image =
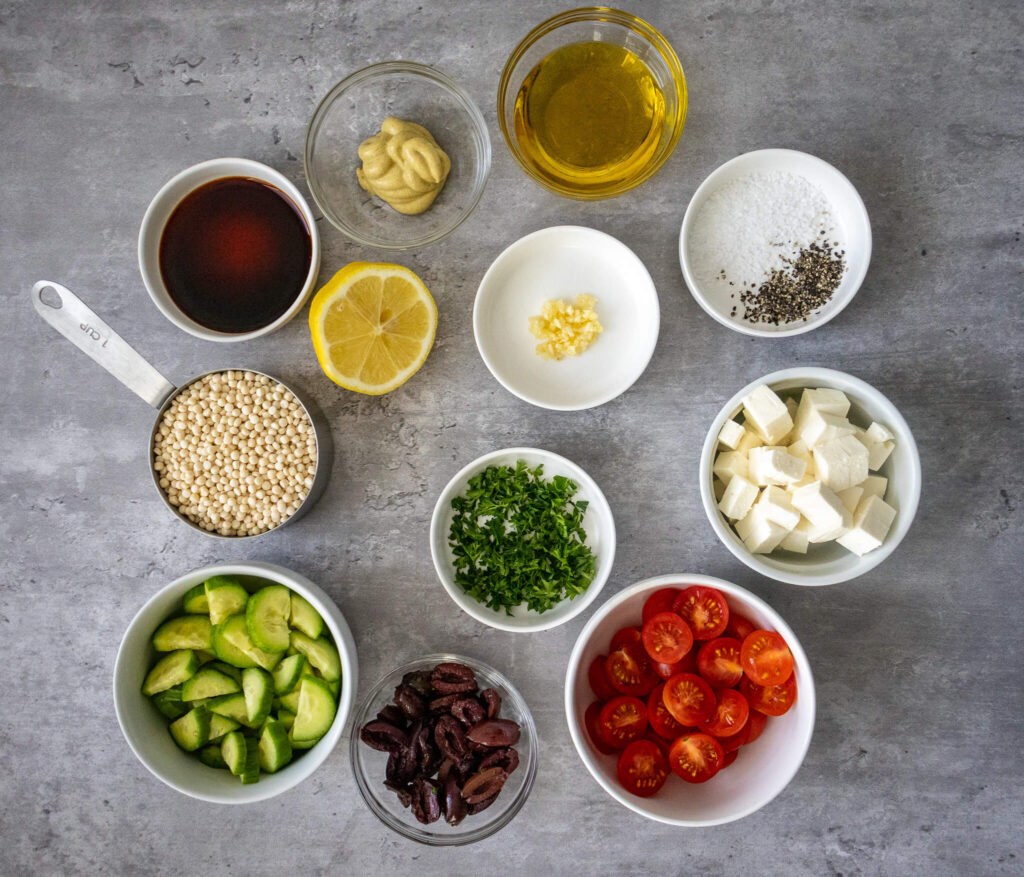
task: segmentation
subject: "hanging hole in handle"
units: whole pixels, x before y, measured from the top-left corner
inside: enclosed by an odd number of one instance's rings
[[[38,297],[43,304],[57,310],[61,309],[63,305],[61,297],[55,288],[51,285],[47,285],[40,289]]]

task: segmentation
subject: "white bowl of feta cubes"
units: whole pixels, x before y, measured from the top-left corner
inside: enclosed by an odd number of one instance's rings
[[[855,578],[874,568],[893,552],[909,530],[918,506],[921,484],[920,457],[909,427],[896,408],[880,391],[852,375],[825,368],[799,367],[774,372],[744,387],[724,406],[712,424],[704,444],[700,467],[700,495],[712,527],[726,547],[747,566],[775,580],[806,586],[829,585]]]

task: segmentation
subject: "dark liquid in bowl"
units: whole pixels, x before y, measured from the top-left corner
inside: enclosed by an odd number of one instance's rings
[[[291,200],[274,187],[255,179],[236,177],[211,181],[188,194],[178,205],[165,225],[160,242],[160,268],[163,282],[173,302],[190,319],[210,329],[227,333],[243,333],[266,327],[286,312],[300,295],[310,268],[312,253],[311,235],[304,219]]]

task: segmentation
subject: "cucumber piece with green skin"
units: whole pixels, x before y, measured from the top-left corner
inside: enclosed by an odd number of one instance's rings
[[[227,769],[227,765],[222,754],[221,743],[217,742],[206,746],[199,750],[199,757],[200,761],[210,767],[222,769]]]
[[[185,613],[194,614],[208,614],[209,610],[208,602],[206,596],[204,584],[200,583],[187,591],[183,599],[183,608]]]
[[[230,665],[240,669],[257,666],[256,661],[249,655],[229,642],[225,634],[228,629],[241,623],[244,630],[244,616],[238,615],[226,619],[213,628],[212,638],[214,651],[220,660]]]
[[[201,649],[209,651],[212,647],[212,627],[208,617],[201,615],[185,615],[170,620],[161,625],[154,634],[152,640],[153,647],[158,651],[164,652],[183,649]]]
[[[298,683],[299,679],[303,674],[304,669],[308,666],[305,656],[298,654],[284,658],[273,671],[274,687],[276,695],[283,695],[292,691]]]
[[[304,654],[309,662],[322,676],[327,681],[335,681],[341,679],[341,666],[339,653],[333,643],[323,637],[314,640],[299,631],[293,631],[291,635],[291,643],[300,653]]]
[[[223,636],[228,643],[251,660],[257,666],[269,671],[274,669],[284,655],[282,651],[274,653],[265,651],[257,647],[252,641],[248,634],[244,615],[235,615],[225,620],[224,625]]]
[[[291,744],[288,738],[288,730],[280,721],[270,721],[263,727],[258,746],[260,768],[269,773],[273,773],[285,766],[291,761],[293,753]]]
[[[244,694],[240,692],[221,696],[207,702],[206,707],[213,713],[230,719],[242,725],[251,726],[248,716],[248,711]]]
[[[169,730],[177,745],[184,750],[191,752],[206,744],[210,737],[211,715],[207,709],[200,707],[191,710],[183,716],[170,724]]]
[[[292,591],[291,597],[290,626],[297,629],[310,638],[315,640],[323,634],[324,623],[322,618],[315,608],[303,597]]]
[[[244,612],[249,597],[248,593],[235,576],[213,576],[204,583],[205,593],[208,603],[209,618],[212,624],[218,624],[230,616]]]
[[[291,692],[277,699],[277,703],[283,708],[293,713],[297,713],[300,696],[300,691],[298,687]]]
[[[256,647],[270,653],[286,651],[290,645],[290,634],[288,623],[291,610],[291,593],[288,588],[282,585],[271,585],[258,591],[249,598],[245,611],[247,630],[250,638]]]
[[[294,723],[295,718],[295,714],[285,709],[278,709],[276,720],[283,725],[286,729],[290,729]]]
[[[245,763],[240,778],[242,785],[257,783],[259,779],[259,753],[258,742],[255,740],[247,740],[247,747]]]
[[[227,733],[238,729],[240,725],[237,721],[211,712],[211,717],[209,737],[209,742],[217,742]]]
[[[157,708],[164,716],[172,721],[179,718],[188,712],[190,707],[182,701],[180,685],[157,693],[152,696],[152,701]]]
[[[199,670],[199,663],[194,651],[186,649],[171,652],[160,659],[154,666],[145,679],[141,692],[148,697],[179,685],[191,678]]]
[[[292,741],[315,741],[322,737],[330,728],[334,720],[337,708],[335,700],[328,686],[324,681],[311,677],[303,677],[299,689],[299,702],[295,720],[289,733]]]
[[[244,694],[250,726],[257,726],[262,724],[270,712],[274,695],[274,686],[273,679],[270,673],[260,668],[249,668],[243,671],[242,689]]]
[[[214,697],[239,691],[239,685],[234,679],[205,665],[183,685],[181,693],[183,701],[192,701]]]
[[[221,744],[221,755],[227,767],[233,775],[240,776],[245,767],[246,755],[249,743],[240,731],[232,731],[225,735]]]
[[[242,678],[242,668],[239,668],[220,660],[216,660],[207,665],[212,669],[224,674],[235,680],[240,686]]]
[[[200,649],[195,651],[200,665],[204,665],[216,660],[216,655],[213,651],[209,651],[204,649]]]

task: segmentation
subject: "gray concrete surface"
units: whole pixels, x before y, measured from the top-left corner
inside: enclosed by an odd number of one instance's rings
[[[0,3],[2,346],[0,350],[0,639],[5,666],[0,728],[0,872],[7,874],[563,874],[1022,874],[1023,664],[1019,612],[1023,486],[1021,472],[1022,12],[1019,2],[643,2],[631,7],[664,30],[681,57],[692,96],[686,131],[667,167],[640,189],[607,203],[570,203],[540,190],[515,166],[498,132],[493,101],[502,63],[522,34],[564,4],[467,2],[45,2]],[[588,775],[570,743],[560,701],[565,660],[588,614],[548,633],[523,637],[491,631],[459,613],[434,578],[426,531],[435,496],[456,467],[490,449],[519,443],[547,447],[580,462],[604,488],[619,522],[619,551],[606,596],[642,577],[678,570],[718,574],[761,594],[792,623],[812,659],[820,697],[816,732],[804,766],[781,797],[745,821],[709,830],[677,830],[646,821],[615,804]],[[197,803],[161,785],[134,758],[118,731],[109,690],[115,651],[129,618],[162,583],[211,561],[248,558],[278,561],[314,578],[334,597],[356,631],[365,688],[395,663],[441,648],[485,656],[515,679],[531,706],[542,738],[541,769],[529,803],[507,830],[472,848],[433,851],[398,838],[376,821],[357,796],[344,741],[312,779],[277,799],[240,809]],[[495,165],[477,213],[445,242],[399,258],[425,278],[441,308],[437,343],[424,369],[400,391],[376,400],[339,390],[319,373],[302,318],[270,338],[227,348],[189,338],[164,320],[145,295],[134,260],[138,224],[150,196],[177,170],[211,156],[242,155],[270,163],[301,185],[304,129],[318,99],[348,71],[392,56],[431,62],[466,85],[490,122]],[[906,414],[921,448],[925,488],[913,531],[891,559],[862,580],[814,591],[771,582],[745,569],[716,540],[700,507],[695,475],[701,439],[720,403],[748,380],[795,363],[846,369],[881,388]],[[320,505],[300,524],[251,545],[214,544],[176,524],[151,492],[143,450],[152,412],[34,316],[27,291],[40,277],[64,281],[173,380],[226,364],[248,364],[296,381],[328,412],[336,444],[333,479]],[[768,146],[801,148],[836,164],[860,189],[872,218],[876,250],[866,283],[850,307],[827,327],[790,340],[751,340],[712,323],[684,289],[675,246],[686,201],[707,172],[737,153]],[[565,415],[537,410],[505,393],[481,365],[471,334],[474,289],[493,256],[521,234],[555,223],[588,224],[622,238],[648,265],[662,298],[662,333],[652,364],[629,393],[594,411]],[[385,255],[356,247],[324,224],[324,280],[345,263]]]

